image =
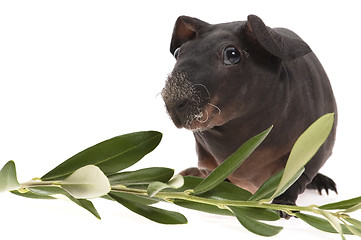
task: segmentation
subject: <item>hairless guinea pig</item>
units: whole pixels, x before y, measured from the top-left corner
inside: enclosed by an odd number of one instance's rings
[[[196,148],[198,156],[198,168],[190,168],[181,172],[182,175],[188,175],[205,177],[243,144],[247,140],[274,124],[273,129],[267,138],[255,151],[227,180],[254,193],[265,180],[284,168],[293,144],[306,128],[323,115],[331,112],[335,113],[335,122],[333,130],[324,144],[306,166],[303,174],[287,191],[274,200],[274,203],[287,204],[295,204],[298,196],[306,188],[317,189],[320,193],[322,189],[336,191],[335,182],[318,172],[331,154],[335,139],[337,116],[335,99],[326,73],[315,55],[306,43],[292,31],[282,28],[268,28],[258,16],[250,15],[246,21],[235,22],[212,25],[195,18],[181,16],[176,21],[172,37],[170,51],[177,60],[174,69],[167,79],[162,95],[168,112],[176,126],[192,130],[196,140]]]

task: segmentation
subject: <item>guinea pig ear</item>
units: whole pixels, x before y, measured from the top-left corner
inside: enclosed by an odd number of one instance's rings
[[[256,40],[264,49],[273,55],[285,61],[293,60],[306,54],[312,51],[308,45],[303,41],[295,34],[291,32],[288,34],[283,34],[276,30],[270,28],[266,26],[260,18],[254,15],[249,15],[248,20],[246,24],[246,33],[252,40]]]
[[[179,16],[175,24],[172,36],[171,44],[170,49],[171,53],[174,54],[174,51],[184,43],[191,40],[196,38],[199,33],[201,29],[209,24],[200,20],[199,19],[186,16]]]

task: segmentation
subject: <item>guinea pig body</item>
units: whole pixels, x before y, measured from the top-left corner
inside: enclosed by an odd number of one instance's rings
[[[306,43],[292,31],[280,28],[272,29],[266,26],[260,18],[250,14],[247,21],[243,21],[212,25],[197,19],[183,16],[176,21],[171,42],[171,51],[177,59],[174,69],[167,79],[162,95],[168,112],[177,127],[183,127],[192,131],[195,137],[198,157],[198,167],[184,170],[181,174],[205,177],[243,144],[247,140],[274,124],[272,131],[262,144],[255,151],[228,179],[233,183],[254,193],[264,181],[284,168],[292,147],[296,140],[313,122],[326,113],[335,113],[335,122],[332,132],[324,144],[306,166],[303,174],[287,191],[276,199],[280,203],[295,204],[298,195],[304,191],[305,187],[337,191],[334,183],[330,178],[317,173],[331,154],[335,139],[337,120],[337,110],[335,100],[329,80],[320,62]]]

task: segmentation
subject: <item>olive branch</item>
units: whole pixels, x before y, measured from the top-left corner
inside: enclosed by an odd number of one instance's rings
[[[285,169],[270,178],[253,194],[224,180],[243,163],[262,142],[272,130],[272,126],[244,143],[241,147],[212,172],[207,178],[185,177],[174,175],[174,169],[159,167],[146,168],[134,171],[123,171],[137,162],[157,147],[161,140],[162,134],[156,131],[136,132],[115,137],[88,148],[68,159],[40,178],[35,178],[28,182],[20,184],[17,179],[16,170],[14,161],[8,161],[0,171],[0,192],[7,191],[23,197],[42,199],[56,199],[56,195],[63,195],[99,219],[101,218],[90,199],[99,197],[118,202],[130,210],[153,221],[164,224],[186,224],[188,219],[180,213],[151,206],[160,201],[168,202],[183,207],[213,214],[235,216],[245,229],[262,236],[274,236],[282,230],[282,226],[276,226],[265,222],[280,220],[278,211],[283,211],[304,221],[313,227],[326,232],[337,233],[344,239],[347,234],[361,236],[361,221],[354,219],[350,215],[361,208],[361,197],[324,205],[296,206],[272,204],[272,200],[280,195],[292,185],[304,171],[304,167],[326,140],[333,126],[334,114],[330,113],[323,116],[311,125],[298,139],[294,145],[286,165]]]

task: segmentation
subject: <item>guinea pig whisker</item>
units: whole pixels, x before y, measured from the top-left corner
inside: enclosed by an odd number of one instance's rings
[[[221,109],[217,106],[211,103],[206,103],[211,106],[212,106],[218,110],[218,114],[221,114]]]
[[[208,98],[206,99],[211,99],[211,97],[210,93],[208,89],[205,85],[201,84],[197,83],[199,84],[193,84],[193,86],[198,86],[198,85],[202,87],[204,87],[204,88],[208,94]]]
[[[163,93],[161,92],[160,92],[156,94],[155,97],[156,98],[157,98]]]

